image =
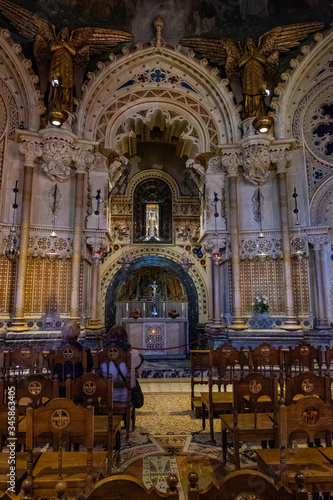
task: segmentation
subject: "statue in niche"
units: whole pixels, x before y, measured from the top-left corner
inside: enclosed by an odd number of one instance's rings
[[[80,98],[84,73],[89,61],[90,55],[105,51],[121,42],[132,40],[132,35],[125,32],[107,29],[85,27],[74,30],[70,33],[67,28],[62,28],[57,36],[55,26],[44,19],[23,8],[13,4],[7,0],[0,0],[0,10],[10,21],[23,37],[28,38],[33,44],[33,52],[37,63],[41,90],[44,94],[47,90],[47,82],[51,83],[48,99],[49,110],[56,103],[60,108],[73,113],[73,95],[75,86],[76,97]]]
[[[324,23],[315,21],[274,28],[260,37],[257,46],[251,38],[247,39],[243,48],[240,42],[229,39],[183,38],[180,43],[193,48],[215,63],[225,66],[226,75],[232,84],[237,83],[235,79],[240,77],[243,97],[243,119],[265,115],[263,96],[265,91],[269,86],[278,68],[279,54],[288,52],[292,48],[299,45],[299,41],[307,38],[310,34],[320,30],[324,27]]]
[[[158,223],[159,213],[159,209],[158,204],[147,204],[146,209],[146,238],[144,239],[148,240],[152,238],[159,239]]]

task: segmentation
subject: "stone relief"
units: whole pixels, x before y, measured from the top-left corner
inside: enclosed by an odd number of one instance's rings
[[[42,159],[43,159],[42,168],[46,175],[53,181],[63,182],[67,180],[70,175],[71,171],[72,155],[72,150],[71,146],[67,143],[62,142],[57,140],[48,140],[44,145]]]
[[[270,157],[269,148],[262,145],[252,145],[243,149],[243,171],[244,178],[254,185],[261,185],[265,183],[269,175],[269,170],[271,163]]]

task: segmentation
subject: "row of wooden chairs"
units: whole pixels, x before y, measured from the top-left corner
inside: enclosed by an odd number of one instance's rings
[[[332,384],[333,380],[327,373],[323,375],[318,375],[309,371],[307,372],[301,372],[298,376],[291,378],[287,378],[281,386],[277,377],[266,377],[259,372],[252,372],[239,380],[234,378],[232,382],[232,391],[225,392],[213,391],[213,382],[212,377],[209,377],[209,393],[201,393],[202,415],[202,421],[203,429],[205,429],[205,416],[207,408],[210,428],[211,441],[215,443],[214,428],[214,418],[217,413],[243,413],[247,411],[253,412],[256,408],[272,411],[277,408],[277,402],[280,398],[284,398],[288,406],[302,397],[312,395],[319,397],[323,401],[333,405],[332,394]]]
[[[201,416],[201,398],[195,394],[196,385],[209,385],[209,375],[212,377],[219,391],[226,390],[227,386],[231,384],[235,375],[242,376],[255,371],[267,376],[277,375],[282,386],[285,378],[294,376],[303,371],[315,371],[321,375],[325,367],[329,371],[333,358],[333,347],[327,347],[324,357],[320,346],[316,348],[306,342],[288,349],[276,348],[268,343],[263,343],[255,348],[250,348],[246,352],[242,346],[239,350],[227,342],[214,350],[196,350],[190,351],[191,369],[191,408],[196,410],[196,416]]]
[[[307,500],[307,493],[302,492],[304,484],[304,474],[300,473],[296,474],[297,487],[298,491],[292,492],[280,484],[276,485],[264,474],[251,470],[244,470],[231,473],[223,479],[219,485],[211,485],[204,490],[198,490],[199,477],[196,472],[190,472],[188,476],[188,491],[187,496],[188,500],[235,500],[241,498],[270,498],[270,500]],[[177,486],[178,480],[176,476],[168,476],[167,481],[168,486],[166,493],[162,493],[154,488],[148,489],[135,478],[127,475],[116,475],[98,482],[86,498],[86,500],[99,500],[103,498],[116,500],[120,498],[143,500],[158,500],[165,498],[172,500],[179,500],[179,494]],[[2,500],[35,500],[34,483],[30,478],[23,482],[21,495],[5,492],[0,498]],[[59,480],[56,484],[52,497],[61,500],[67,500],[68,485],[66,481]],[[74,500],[82,498],[76,495],[71,497]]]

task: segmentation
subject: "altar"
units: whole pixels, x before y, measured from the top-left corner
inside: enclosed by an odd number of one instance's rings
[[[139,318],[135,319],[129,318],[122,318],[121,323],[127,330],[129,337],[129,341],[133,348],[145,349],[140,351],[145,357],[154,356],[185,358],[187,350],[188,324],[187,319],[177,318]]]

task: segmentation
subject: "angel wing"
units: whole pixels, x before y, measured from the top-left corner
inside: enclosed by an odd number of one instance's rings
[[[287,53],[290,49],[299,45],[300,41],[308,37],[309,35],[322,29],[325,24],[321,22],[307,22],[297,24],[274,28],[260,37],[258,44],[258,50],[267,58],[267,62],[265,66],[265,71],[268,77],[275,73],[278,67],[279,53]]]
[[[204,55],[210,61],[225,67],[227,79],[232,77],[238,72],[238,61],[242,51],[240,43],[231,39],[216,39],[194,38],[183,38],[180,43],[185,46],[191,47]]]
[[[105,51],[122,42],[127,42],[132,39],[132,35],[126,32],[108,29],[94,28],[87,27],[74,30],[71,34],[70,41],[76,49],[76,54],[73,61],[74,65],[74,80],[77,97],[80,97],[81,89],[85,70],[89,61],[90,55]]]
[[[11,23],[21,35],[33,43],[33,51],[37,63],[40,81],[41,92],[45,92],[47,87],[49,65],[51,53],[50,52],[50,46],[56,41],[55,27],[51,23],[27,10],[6,0],[0,0],[0,10],[4,16],[8,18]]]

